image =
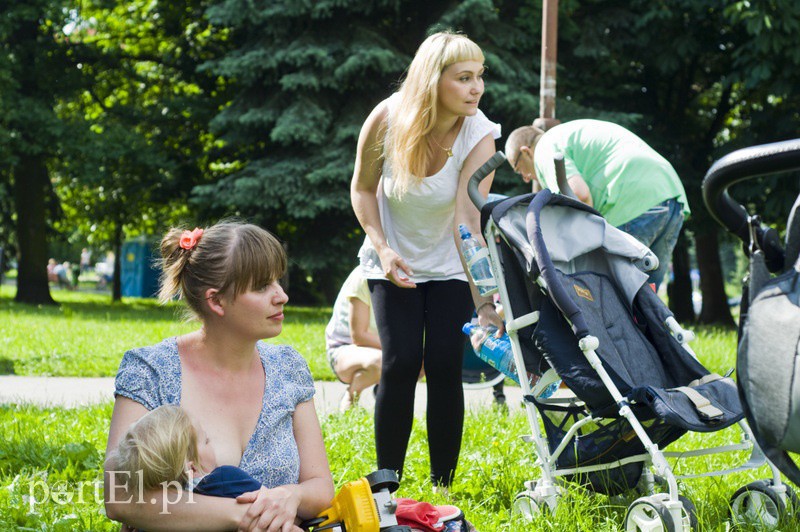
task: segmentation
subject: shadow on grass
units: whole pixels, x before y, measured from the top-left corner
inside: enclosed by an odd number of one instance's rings
[[[4,358],[0,358],[0,375],[16,375],[14,363],[13,359]]]

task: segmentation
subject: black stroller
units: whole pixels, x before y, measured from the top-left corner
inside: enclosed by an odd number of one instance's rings
[[[800,140],[792,140],[738,150],[717,161],[708,172],[703,183],[704,200],[712,216],[724,227],[743,241],[745,254],[749,259],[749,271],[744,279],[740,309],[739,336],[737,364],[738,384],[742,406],[757,441],[770,460],[795,484],[800,484],[800,470],[787,452],[800,452],[800,406],[796,398],[800,380],[797,364],[800,353],[800,211],[800,193],[796,198],[786,225],[785,245],[781,242],[775,229],[762,225],[759,215],[749,215],[746,209],[732,200],[727,191],[730,186],[756,176],[786,172],[800,169]],[[776,522],[786,503],[766,480],[751,483],[742,501],[734,500],[731,507],[761,508],[764,521]],[[795,510],[799,507],[793,499]]]
[[[516,496],[512,509],[531,520],[556,506],[567,481],[579,482],[595,492],[613,495],[638,486],[648,493],[628,506],[624,530],[690,530],[696,523],[692,502],[678,493],[677,479],[721,475],[757,467],[767,463],[744,420],[734,381],[728,377],[710,373],[697,360],[687,343],[694,335],[683,329],[647,283],[645,272],[657,267],[657,257],[633,237],[607,224],[600,214],[577,200],[547,190],[486,204],[478,191],[479,182],[506,160],[500,151],[470,178],[469,196],[481,212],[481,228],[487,242],[519,375],[533,375],[532,384],[521,378],[527,416],[542,478],[526,482],[526,489]],[[675,476],[666,456],[676,459],[735,451],[751,450],[750,459],[738,468]],[[738,423],[741,428],[741,441],[724,446],[671,453],[660,450],[689,431],[713,432]],[[781,484],[777,468],[773,467],[772,488],[785,499],[787,487]],[[564,382],[552,395],[553,375]],[[656,480],[664,484],[666,493],[656,493]]]

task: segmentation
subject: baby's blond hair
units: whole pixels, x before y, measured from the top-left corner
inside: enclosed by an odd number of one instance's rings
[[[114,472],[117,476],[121,485],[127,483],[128,493],[137,493],[139,489],[150,490],[177,480],[183,486],[188,480],[187,461],[198,462],[197,435],[191,420],[183,408],[175,405],[163,405],[149,412],[132,425],[122,437],[118,447],[112,457]]]

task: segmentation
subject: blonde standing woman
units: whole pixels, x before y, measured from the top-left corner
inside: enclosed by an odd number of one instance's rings
[[[427,422],[432,484],[447,487],[454,478],[461,444],[464,410],[461,374],[464,337],[460,329],[477,307],[481,324],[503,325],[490,298],[482,298],[468,280],[457,246],[459,224],[465,224],[473,234],[479,234],[479,213],[467,197],[467,180],[495,151],[494,139],[500,136],[500,127],[487,119],[478,107],[483,92],[484,56],[479,47],[465,36],[446,32],[431,35],[419,47],[399,91],[376,106],[363,125],[359,138],[351,194],[354,211],[367,236],[360,255],[362,271],[368,282],[383,352],[381,380],[376,400],[375,425],[378,467],[402,472],[412,425],[415,385],[423,363],[427,381]],[[483,180],[482,192],[486,197],[493,176]]]
[[[288,298],[278,282],[286,267],[286,257],[280,243],[266,230],[250,224],[226,222],[193,231],[171,230],[161,242],[163,266],[161,301],[168,301],[178,294],[201,323],[199,330],[125,353],[115,380],[115,399],[106,452],[112,458],[125,431],[145,414],[165,404],[180,405],[205,431],[218,465],[239,466],[263,486],[234,499],[195,495],[190,503],[187,492],[176,494],[163,490],[144,490],[143,496],[115,482],[113,458],[105,465],[105,506],[108,517],[133,528],[149,530],[259,530],[298,532],[294,519],[310,519],[327,506],[335,493],[313,400],[314,386],[306,361],[293,348],[260,341],[280,335]]]

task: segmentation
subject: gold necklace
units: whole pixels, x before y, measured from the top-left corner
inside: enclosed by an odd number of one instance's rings
[[[453,152],[452,150],[453,146],[446,148],[439,144],[433,136],[433,134],[429,135],[430,139],[436,144],[436,146],[446,152],[448,158],[453,156]],[[450,130],[446,133],[449,134]]]

